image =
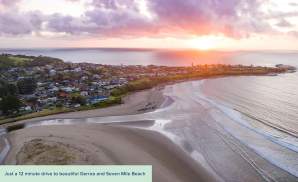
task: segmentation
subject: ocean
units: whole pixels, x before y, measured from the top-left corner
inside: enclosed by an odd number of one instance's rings
[[[240,119],[232,115],[230,117],[234,118],[235,121],[242,122],[248,127],[269,137],[284,146],[298,152],[298,79],[298,72],[292,73],[281,74],[277,76],[250,76],[228,77],[205,80],[201,87],[201,93],[208,98],[213,100],[218,104],[224,107],[230,108],[242,114]],[[239,63],[242,60],[247,63],[258,65],[264,65],[273,66],[279,63],[298,67],[298,53],[272,53],[268,54],[260,53],[249,53],[236,58]]]
[[[233,52],[215,51],[205,52],[194,50],[177,50],[155,49],[135,49],[113,48],[63,48],[56,49],[52,48],[50,49],[0,49],[0,53],[20,54],[36,56],[40,55],[54,57],[62,59],[67,62],[72,62],[76,63],[85,62],[101,64],[119,65],[123,64],[128,65],[148,65],[152,64],[154,65],[177,66],[188,66],[200,64],[229,64],[260,65],[273,66],[280,63],[285,64],[297,65],[298,60],[298,51],[241,51]]]
[[[227,59],[233,62],[230,58],[239,53],[233,52],[200,52],[193,50],[180,50],[142,49],[98,48],[93,48],[89,49],[85,48],[74,48],[68,49],[0,49],[0,53],[20,54],[36,56],[40,55],[54,57],[62,59],[67,62],[71,62],[76,63],[84,62],[101,64],[118,65],[124,64],[127,65],[148,65],[152,64],[154,65],[177,66],[189,66],[199,64],[225,64]]]

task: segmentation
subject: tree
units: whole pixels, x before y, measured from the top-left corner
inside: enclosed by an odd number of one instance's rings
[[[20,93],[23,94],[33,94],[37,87],[37,84],[35,79],[33,78],[26,78],[19,80],[17,83],[18,88]]]
[[[8,95],[8,96],[3,97],[1,101],[0,102],[0,108],[3,112],[5,114],[9,114],[14,112],[15,111],[19,111],[17,110],[21,107],[21,103],[20,101],[17,97],[12,95]]]
[[[5,81],[0,80],[0,97],[3,97],[9,95],[16,95],[17,93],[17,87],[13,84],[6,83]]]
[[[75,104],[85,105],[86,103],[86,98],[78,94],[75,94],[71,96],[71,102]]]

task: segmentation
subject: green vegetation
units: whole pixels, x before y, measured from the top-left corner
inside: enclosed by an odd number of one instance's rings
[[[107,99],[109,100],[104,101],[91,105],[85,105],[75,109],[66,108],[62,106],[58,107],[58,106],[47,109],[41,110],[43,111],[28,114],[22,115],[17,114],[13,115],[12,114],[9,118],[5,117],[0,117],[0,125],[2,124],[19,121],[22,120],[30,119],[34,118],[47,116],[57,114],[72,112],[89,110],[103,108],[119,104],[121,104],[121,97],[116,97],[112,96]]]
[[[17,86],[20,93],[21,94],[33,94],[37,87],[37,83],[35,79],[33,78],[24,78],[22,79],[17,82]]]
[[[5,80],[0,80],[0,98],[8,95],[16,95],[17,93],[17,88],[14,84],[10,84],[4,81]]]
[[[32,61],[34,59],[30,57],[13,56],[8,56],[8,58],[14,62],[14,64],[21,66],[25,66],[26,62]]]
[[[110,96],[107,100],[100,102],[90,105],[85,105],[80,107],[75,110],[78,111],[82,111],[96,109],[104,108],[119,104],[123,103],[122,102],[122,100],[121,96],[113,97],[115,96]]]
[[[11,84],[8,83],[3,80],[0,80],[0,110],[6,115],[13,113],[18,110],[21,106],[21,101],[17,98],[16,93],[17,95],[17,88],[15,85]]]
[[[63,64],[63,60],[56,58],[41,56],[37,56],[39,57],[34,57],[34,59],[33,60],[29,62],[28,66],[38,66],[53,65],[57,66],[59,64]]]
[[[22,120],[31,119],[33,118],[46,116],[56,114],[65,113],[74,111],[76,111],[71,109],[62,107],[58,107],[54,108],[48,109],[41,110],[43,111],[28,114],[19,116],[15,115],[10,117],[11,118],[2,117],[0,120],[0,124],[3,124],[18,121]]]
[[[29,66],[28,64],[34,59],[31,57],[21,56],[17,56],[7,55],[3,54],[5,55],[0,55],[0,69],[5,69],[13,67],[22,67]]]
[[[130,92],[143,90],[148,89],[149,89],[160,83],[162,83],[157,80],[159,79],[154,79],[144,78],[142,79],[130,82],[127,84],[121,87],[113,89],[111,93],[112,96],[117,97],[125,95]]]
[[[86,100],[85,97],[82,96],[78,93],[74,93],[71,95],[71,99],[72,103],[77,103],[81,105],[85,105],[86,104]]]
[[[41,56],[37,57],[32,56],[18,55],[17,55],[4,54],[0,55],[0,70],[3,70],[14,67],[27,67],[40,66],[44,66],[48,64],[53,64],[51,65],[59,64],[63,63],[63,61],[59,59],[55,58]]]
[[[113,89],[111,93],[111,95],[116,97],[120,97],[127,94],[131,92],[144,90],[152,88],[160,84],[165,83],[172,81],[178,80],[185,79],[185,77],[153,77],[151,78],[144,78],[134,81],[130,82],[127,84],[118,88]]]
[[[19,111],[17,110],[21,107],[21,103],[20,101],[16,96],[12,95],[7,95],[9,96],[5,96],[1,98],[0,105],[0,109],[3,113],[7,115],[8,114],[9,114]]]
[[[112,96],[122,96],[127,94],[131,92],[143,90],[152,88],[160,84],[168,83],[171,82],[187,80],[196,79],[206,78],[220,76],[227,76],[248,75],[263,75],[274,72],[284,72],[284,70],[273,68],[260,67],[258,68],[252,68],[250,69],[246,67],[247,68],[242,68],[231,70],[233,69],[221,70],[216,70],[212,71],[208,70],[203,70],[199,72],[194,72],[186,74],[181,74],[166,76],[143,78],[130,82],[127,84],[118,88],[113,89],[111,93]]]

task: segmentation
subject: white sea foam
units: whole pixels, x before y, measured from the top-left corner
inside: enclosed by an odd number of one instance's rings
[[[252,126],[244,119],[241,113],[215,100],[209,98],[200,91],[200,89],[203,83],[201,80],[199,83],[194,83],[198,91],[195,95],[198,99],[196,100],[206,108],[208,108],[209,112],[214,119],[228,132],[233,136],[238,139],[247,146],[253,149],[257,153],[272,163],[298,177],[298,163],[297,159],[298,155],[298,147],[296,143],[290,143],[294,140],[287,140],[292,137],[284,138],[279,138],[259,128],[256,128]]]
[[[298,144],[296,140],[291,136],[285,133],[277,131],[274,132],[280,132],[280,135],[276,136],[277,135],[273,135],[269,132],[260,128],[256,128],[252,126],[244,119],[243,120],[243,115],[239,112],[228,106],[227,105],[229,104],[219,103],[218,101],[209,98],[202,93],[199,87],[198,91],[199,90],[196,94],[196,96],[212,105],[212,107],[214,107],[218,109],[234,121],[235,121],[251,130],[252,130],[257,133],[264,136],[268,139],[272,141],[297,152],[298,152]],[[197,86],[202,86],[203,82],[202,82]],[[278,137],[282,135],[284,137]]]

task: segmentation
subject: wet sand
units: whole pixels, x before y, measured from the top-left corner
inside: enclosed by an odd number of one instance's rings
[[[79,164],[120,165],[153,165],[153,182],[164,182],[166,181],[179,182],[216,181],[216,179],[202,166],[196,162],[180,148],[164,136],[157,132],[118,126],[114,125],[112,126],[97,124],[79,124],[81,125],[59,126],[40,126],[14,131],[9,134],[9,138],[12,147],[10,152],[6,159],[5,164]]]

